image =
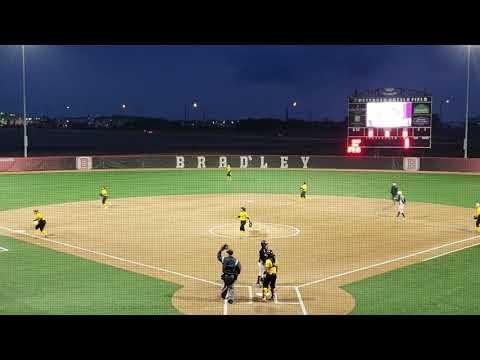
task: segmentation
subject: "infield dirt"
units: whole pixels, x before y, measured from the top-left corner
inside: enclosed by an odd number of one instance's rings
[[[184,314],[347,314],[355,307],[355,300],[339,286],[453,250],[480,240],[454,244],[415,255],[409,255],[475,236],[471,209],[426,203],[408,203],[406,209],[407,221],[396,220],[396,207],[389,200],[325,196],[311,196],[306,200],[290,195],[250,194],[223,194],[219,195],[184,195],[113,199],[111,208],[103,209],[99,201],[91,201],[44,206],[40,208],[47,218],[48,240],[29,236],[9,230],[20,230],[34,236],[32,207],[0,212],[1,232],[18,239],[183,285],[171,301]],[[267,238],[278,259],[278,302],[259,303],[257,294],[262,290],[255,287],[259,242]],[[219,297],[221,267],[216,258],[217,250],[227,242],[233,249],[243,268],[236,287],[236,303],[226,306]],[[245,206],[255,224],[245,239],[239,237],[237,216],[241,206]]]

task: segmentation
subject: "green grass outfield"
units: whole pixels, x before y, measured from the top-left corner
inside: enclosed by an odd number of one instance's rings
[[[342,171],[286,170],[257,170],[239,171],[234,169],[232,182],[225,181],[225,172],[220,170],[193,170],[62,172],[14,174],[0,175],[0,210],[97,199],[101,184],[108,187],[112,198],[185,194],[239,193],[243,192],[296,194],[301,183],[307,181],[310,194],[382,198],[388,197],[391,182],[397,182],[408,200],[453,205],[471,208],[480,196],[480,178],[476,175]],[[9,252],[0,252],[0,314],[66,314],[89,313],[116,314],[171,314],[176,312],[171,303],[171,297],[179,286],[167,282],[133,273],[0,236],[0,246],[8,248]],[[371,278],[343,287],[355,296],[357,303],[354,313],[380,314],[480,313],[480,304],[475,306],[474,300],[466,301],[465,297],[478,300],[479,291],[478,280],[480,270],[477,247]]]

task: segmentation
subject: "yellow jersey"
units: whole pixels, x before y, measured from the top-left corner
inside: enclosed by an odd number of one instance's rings
[[[307,192],[307,186],[308,185],[304,184],[302,186],[301,184],[300,190],[303,192]]]
[[[241,221],[247,221],[249,218],[249,216],[246,211],[241,211],[238,217]]]
[[[43,213],[39,212],[38,211],[35,215],[35,221],[45,220]]]
[[[480,207],[479,207],[477,208],[476,209],[476,216],[480,216]]]
[[[265,268],[267,273],[271,275],[277,273],[277,262],[273,263],[271,259],[267,259],[265,263]]]
[[[108,192],[106,188],[102,188],[100,193],[102,197],[103,196],[108,196]]]
[[[229,172],[231,172],[231,168],[230,165],[227,165],[226,167],[226,171]]]

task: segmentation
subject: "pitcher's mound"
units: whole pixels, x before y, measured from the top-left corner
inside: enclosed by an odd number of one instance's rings
[[[278,238],[284,238],[297,236],[301,231],[297,228],[289,225],[264,223],[254,223],[252,228],[246,226],[246,237],[251,238],[273,239]],[[229,223],[216,226],[209,230],[210,234],[214,236],[228,238],[239,236],[239,223]]]

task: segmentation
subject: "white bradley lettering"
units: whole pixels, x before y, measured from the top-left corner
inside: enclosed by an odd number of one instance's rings
[[[261,156],[260,159],[260,168],[268,168],[268,163],[264,162],[264,156]]]
[[[303,164],[303,168],[307,168],[307,165],[310,158],[309,156],[304,157],[303,155],[301,158]]]
[[[281,163],[280,168],[288,168],[288,157],[286,156],[282,156],[280,157]]]
[[[248,156],[240,156],[240,168],[247,168],[248,166]]]
[[[198,163],[197,168],[205,168],[205,157],[203,156],[197,156],[197,159]]]
[[[227,163],[227,157],[225,156],[220,156],[219,159],[219,166],[218,166],[219,168],[226,167]]]
[[[184,157],[182,156],[177,156],[176,159],[176,168],[184,168]]]

